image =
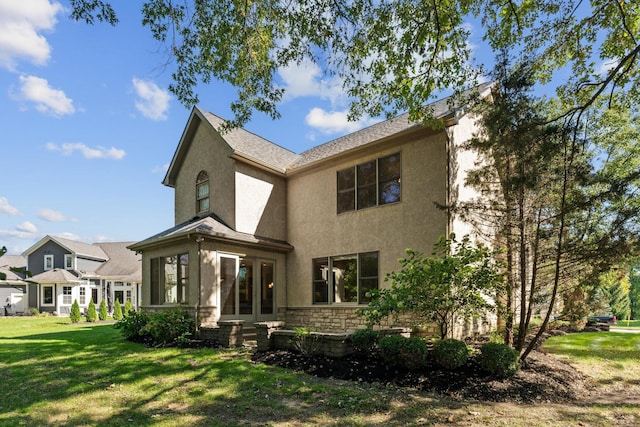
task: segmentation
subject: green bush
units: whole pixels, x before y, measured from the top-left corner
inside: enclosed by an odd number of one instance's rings
[[[31,308],[30,311],[32,316],[38,317],[40,314],[39,310],[37,309],[39,308]]]
[[[351,340],[354,348],[357,353],[362,354],[368,354],[373,352],[376,350],[380,336],[379,332],[369,328],[364,329],[360,329],[354,332],[351,336]]]
[[[115,324],[115,328],[120,329],[124,338],[131,341],[144,341],[149,334],[143,331],[150,319],[150,314],[143,311],[136,312],[132,310],[128,315]],[[105,306],[105,314],[106,312],[106,304]]]
[[[322,342],[320,336],[311,332],[308,328],[300,327],[295,329],[295,334],[291,341],[295,349],[300,353],[305,356],[312,356],[320,352]]]
[[[469,351],[465,342],[455,339],[443,339],[434,343],[433,352],[434,359],[437,364],[446,369],[456,369],[465,365],[469,356]]]
[[[123,317],[121,303],[120,305],[119,299],[116,298],[114,307],[113,318],[115,320],[121,320]]]
[[[97,316],[95,304],[93,300],[94,299],[91,299],[86,313],[86,318],[87,322],[94,322],[97,320]]]
[[[81,314],[79,305],[76,299],[74,301],[71,308],[70,315],[70,319],[72,323],[77,323],[79,322],[81,318]]]
[[[409,370],[418,370],[426,366],[428,351],[427,344],[422,339],[415,337],[409,338],[399,335],[390,335],[380,339],[378,345],[383,360],[389,365],[402,368]]]
[[[150,314],[147,324],[140,329],[140,334],[144,336],[148,335],[151,339],[152,345],[157,346],[178,345],[183,343],[191,336],[195,333],[195,319],[182,307],[175,307]]]
[[[126,316],[131,312],[133,308],[130,300],[127,300],[124,306],[123,313],[124,316]]]
[[[99,315],[99,320],[103,321],[107,319],[108,315],[106,303],[104,299],[100,302],[98,317]]]
[[[477,361],[481,368],[491,374],[500,377],[510,376],[517,372],[519,368],[519,352],[506,344],[489,342],[481,346]]]

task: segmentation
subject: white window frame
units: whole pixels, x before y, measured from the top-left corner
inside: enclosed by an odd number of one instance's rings
[[[74,266],[74,258],[72,254],[65,254],[64,257],[64,268],[67,270],[71,270],[75,269]]]
[[[73,288],[72,286],[64,285],[62,288],[62,305],[72,305],[73,301]],[[68,290],[68,294],[64,293]]]
[[[82,286],[80,287],[79,288],[79,305],[86,305],[86,287]]]
[[[54,255],[52,254],[45,254],[44,256],[44,260],[43,269],[46,271],[53,270],[54,268]]]

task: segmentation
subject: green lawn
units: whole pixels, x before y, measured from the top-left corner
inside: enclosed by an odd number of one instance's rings
[[[0,318],[0,426],[304,426],[398,426],[417,425],[514,426],[619,426],[624,419],[640,424],[639,406],[599,405],[525,405],[514,403],[486,403],[433,395],[422,391],[315,378],[304,374],[251,362],[249,350],[150,348],[124,341],[111,323],[87,323],[71,324],[67,318],[34,318]],[[582,359],[586,355],[570,345],[563,350],[562,337],[558,341],[558,352],[572,359]],[[637,357],[638,342],[620,337],[630,358]],[[615,360],[626,365],[626,356],[616,355]],[[595,351],[606,351],[601,347],[611,345],[605,340]]]
[[[625,327],[623,328],[629,327],[636,328],[640,328],[640,320],[629,320],[631,321],[623,320],[618,320],[617,323],[616,327]]]

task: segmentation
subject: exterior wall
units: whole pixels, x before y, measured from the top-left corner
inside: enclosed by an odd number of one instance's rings
[[[88,272],[92,272],[97,270],[104,262],[86,259],[80,257],[76,257],[76,266],[75,270]]]
[[[200,123],[195,133],[187,154],[176,181],[174,203],[175,223],[179,224],[193,218],[196,214],[196,181],[198,173],[203,170],[208,173],[210,185],[210,212],[214,212],[226,223],[231,227],[235,228],[235,161],[230,158],[231,150],[218,134],[214,132],[207,126]]]
[[[469,140],[479,128],[473,115],[469,113],[460,119],[457,125],[448,128],[450,140],[450,149],[451,157],[450,161],[451,175],[451,180],[450,199],[452,203],[461,202],[468,202],[480,196],[478,191],[464,184],[469,171],[476,168],[477,155],[473,152],[462,148],[462,144]],[[469,235],[473,240],[479,237],[478,231],[486,235],[487,230],[478,230],[460,219],[459,215],[451,217],[452,227],[451,231],[455,233],[458,240],[465,235]]]
[[[286,182],[284,177],[280,177],[239,162],[236,165],[235,181],[236,195],[235,201],[236,222],[236,231],[279,240],[286,240],[287,236],[286,223]]]
[[[379,286],[389,286],[384,281],[385,274],[400,267],[396,260],[403,256],[406,248],[412,248],[430,254],[436,241],[447,232],[447,213],[435,207],[434,203],[445,204],[447,185],[447,134],[443,131],[435,133],[424,130],[409,139],[392,141],[376,149],[370,147],[363,153],[339,160],[327,167],[290,177],[288,216],[289,242],[295,248],[288,257],[288,308],[295,309],[303,307],[332,308],[336,306],[312,306],[312,259],[316,258],[374,251],[379,251]],[[337,189],[336,171],[397,152],[401,153],[402,194],[400,202],[392,204],[338,214],[336,209]]]
[[[53,255],[54,259],[54,268],[63,269],[65,268],[64,261],[64,254],[70,254],[70,252],[63,248],[53,241],[49,241],[29,255],[27,261],[29,271],[34,275],[44,272],[44,255]],[[75,270],[82,271],[96,271],[104,262],[77,257],[76,257],[75,264]]]

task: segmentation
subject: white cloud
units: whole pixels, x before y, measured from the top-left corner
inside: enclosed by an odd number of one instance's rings
[[[20,76],[20,90],[19,99],[32,102],[36,104],[36,109],[42,113],[57,117],[73,114],[75,111],[72,100],[65,95],[64,91],[50,87],[47,80],[36,76]]]
[[[283,81],[285,91],[284,100],[289,100],[300,97],[311,96],[330,100],[332,104],[336,104],[345,100],[341,81],[336,78],[323,79],[323,74],[318,65],[308,60],[306,60],[301,63],[278,69],[278,73]]]
[[[16,231],[0,230],[0,237],[7,238],[29,239],[31,239],[34,237],[32,233],[28,232],[20,231]]]
[[[606,76],[609,72],[619,65],[619,61],[617,60],[611,60],[609,61],[603,61],[600,65],[597,71],[598,75],[602,76]]]
[[[26,60],[37,65],[44,65],[50,58],[51,49],[46,39],[41,33],[53,30],[57,21],[57,15],[63,11],[62,4],[45,0],[31,0],[27,1],[7,0],[0,0],[0,66],[10,70],[14,69],[17,62],[21,60]]]
[[[63,155],[68,156],[72,155],[75,150],[81,152],[84,157],[88,159],[108,159],[119,160],[125,157],[126,153],[124,150],[115,148],[116,147],[107,148],[99,146],[95,148],[88,147],[83,143],[65,143],[61,145],[58,145],[54,143],[46,143],[45,148],[50,151],[60,151]]]
[[[65,233],[58,233],[52,234],[56,237],[58,237],[70,240],[77,241],[81,241],[81,238],[77,235],[73,233],[67,232],[63,232]]]
[[[152,173],[155,174],[166,174],[167,170],[168,171],[170,164],[168,163],[166,163],[160,166],[156,166],[152,169]]]
[[[38,231],[35,225],[28,221],[26,221],[21,224],[17,226],[16,225],[16,230],[23,232],[30,233],[35,233]]]
[[[377,122],[378,120],[367,118],[362,118],[357,121],[348,121],[348,111],[336,111],[328,112],[320,108],[316,107],[311,109],[305,118],[307,124],[324,134],[347,133],[351,133]]]
[[[19,210],[11,205],[7,199],[3,197],[0,197],[0,212],[4,213],[8,215],[15,216],[19,214]]]
[[[167,91],[159,88],[154,82],[133,78],[132,82],[137,97],[135,101],[135,108],[139,111],[146,117],[156,121],[167,120],[168,116],[166,114],[169,108],[170,96]]]
[[[63,222],[69,220],[63,213],[47,208],[43,208],[38,212],[38,217],[46,221],[51,222]]]

